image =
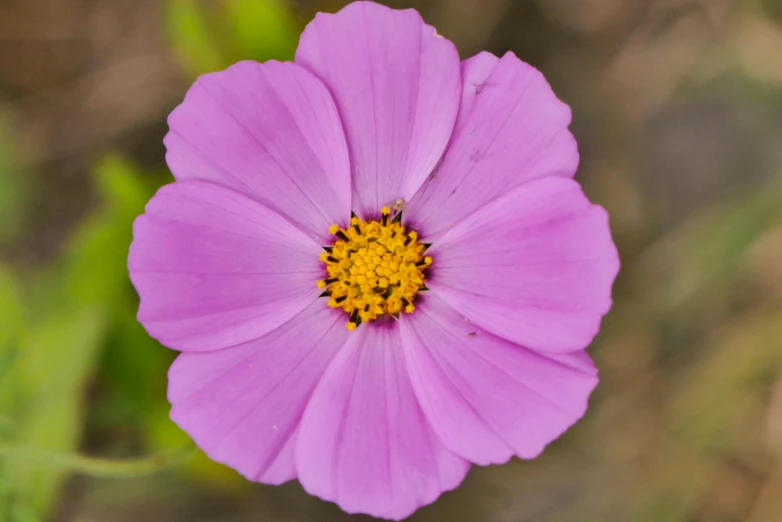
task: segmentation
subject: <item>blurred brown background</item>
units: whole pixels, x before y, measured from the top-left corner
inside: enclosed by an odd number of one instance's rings
[[[463,58],[485,49],[500,55],[509,49],[544,72],[559,97],[571,105],[582,159],[578,177],[591,199],[607,208],[624,267],[614,288],[615,304],[591,350],[602,374],[586,418],[533,462],[514,460],[503,467],[473,468],[462,486],[411,517],[413,521],[498,522],[782,522],[782,24],[782,0],[388,0],[392,7],[413,7],[457,45]],[[199,455],[180,462],[162,451],[187,445],[187,439],[166,417],[165,370],[173,355],[149,339],[134,321],[135,299],[124,268],[131,222],[156,187],[171,180],[164,163],[165,119],[198,73],[219,69],[241,58],[291,58],[300,30],[317,11],[336,11],[346,2],[331,0],[0,0],[0,522],[327,521],[368,520],[306,495],[295,481],[278,488],[252,484]],[[92,461],[78,455],[140,460]]]

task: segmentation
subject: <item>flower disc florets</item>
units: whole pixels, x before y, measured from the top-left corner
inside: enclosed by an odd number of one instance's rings
[[[425,270],[432,264],[432,258],[423,255],[428,245],[420,243],[416,232],[405,228],[397,218],[390,220],[390,208],[382,207],[380,220],[365,221],[353,215],[348,229],[342,229],[337,225],[332,225],[328,231],[337,238],[331,247],[326,247],[320,258],[326,265],[327,279],[317,281],[318,288],[325,289],[329,297],[328,305],[333,308],[342,308],[350,317],[347,328],[352,331],[362,322],[368,322],[384,315],[398,315],[401,310],[411,314],[415,308],[413,301],[418,292],[424,288]]]

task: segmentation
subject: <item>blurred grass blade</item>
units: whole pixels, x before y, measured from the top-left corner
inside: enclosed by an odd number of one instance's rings
[[[676,391],[672,409],[672,429],[679,439],[705,453],[727,452],[747,439],[755,428],[746,423],[760,396],[764,394],[769,379],[774,377],[775,369],[782,367],[782,310],[760,311],[736,318],[714,333],[710,343],[711,349],[698,366],[694,367]]]
[[[748,251],[767,230],[782,222],[782,184],[773,181],[763,189],[715,206],[688,221],[650,247],[641,258],[638,268],[638,276],[644,280],[653,280],[662,283],[655,286],[653,295],[656,304],[670,313],[679,312],[692,314],[713,303],[714,296],[720,291],[730,287],[741,273],[739,269]]]

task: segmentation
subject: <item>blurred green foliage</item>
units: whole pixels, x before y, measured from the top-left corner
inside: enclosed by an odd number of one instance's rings
[[[91,180],[100,202],[73,231],[61,255],[49,266],[31,270],[0,265],[0,519],[4,522],[33,522],[46,520],[52,513],[61,484],[70,469],[101,475],[140,475],[181,457],[175,448],[190,448],[190,439],[168,419],[168,406],[165,399],[166,371],[175,355],[148,336],[135,317],[138,302],[127,275],[127,252],[132,239],[132,222],[158,187],[172,179],[167,172],[144,173],[121,156],[108,155],[95,164]],[[282,3],[276,0],[225,0],[215,5],[193,0],[166,0],[165,9],[166,26],[172,50],[192,77],[226,67],[239,59],[292,59],[300,29]],[[10,154],[13,144],[5,127],[0,124],[0,246],[13,240],[21,229],[26,206],[23,181]],[[108,451],[116,457],[154,452],[156,448],[174,448],[174,453],[155,455],[147,461],[104,461],[77,456],[85,429],[117,441]],[[238,475],[200,454],[186,462],[184,469],[215,484],[238,484]],[[92,397],[87,411],[84,398]]]
[[[26,194],[25,177],[19,174],[11,149],[13,145],[9,135],[11,131],[6,121],[0,116],[0,247],[12,241],[20,232],[27,208],[26,203]]]
[[[743,497],[731,504],[726,500],[736,489],[731,469],[742,466],[776,486],[765,431],[772,414],[768,399],[775,381],[782,379],[782,187],[779,175],[711,205],[694,217],[681,222],[631,259],[623,256],[623,268],[615,292],[615,304],[594,350],[603,381],[574,447],[599,459],[598,471],[611,470],[619,480],[602,482],[589,479],[590,494],[562,503],[556,515],[536,517],[537,522],[592,522],[609,518],[594,515],[611,511],[612,520],[643,522],[739,521],[749,510]],[[168,171],[144,171],[120,155],[107,155],[93,167],[90,180],[98,201],[72,230],[62,251],[44,266],[0,264],[0,522],[41,522],[56,510],[63,481],[69,470],[104,476],[134,476],[160,469],[182,457],[176,450],[189,447],[190,439],[169,420],[165,373],[175,355],[148,336],[136,319],[137,298],[128,280],[126,262],[133,221],[159,186],[172,180]],[[281,0],[163,0],[167,41],[189,78],[220,69],[242,59],[291,59],[302,27]],[[24,229],[30,204],[9,126],[0,117],[0,249],[12,244]],[[197,454],[178,469],[190,480],[205,481],[209,488],[243,492],[249,484],[232,471]],[[770,19],[782,20],[782,2],[763,0],[759,4]],[[96,449],[106,458],[152,455],[151,459],[130,462],[84,459]],[[617,185],[609,186],[618,199],[634,200]],[[486,493],[474,509],[482,514],[491,497]],[[781,85],[767,87],[778,104]],[[730,96],[756,97],[756,91],[747,89]]]
[[[8,422],[2,440],[7,452],[15,444],[65,452],[77,450],[81,439],[84,415],[84,397],[101,353],[118,319],[133,315],[133,301],[126,275],[126,255],[131,236],[131,223],[153,192],[131,167],[118,157],[108,157],[97,165],[93,176],[103,203],[78,226],[57,264],[39,273],[12,272],[7,269],[0,273],[0,305],[3,317],[2,342],[3,377],[0,381],[0,396],[3,418]],[[23,462],[9,461],[2,466],[2,520],[17,521],[42,519],[48,513],[55,493],[64,476],[64,471],[27,465]]]
[[[197,0],[166,0],[166,26],[172,48],[189,74],[194,77],[206,73],[223,69],[240,60],[250,59],[262,62],[270,59],[291,60],[294,54],[300,29],[281,0],[222,0],[218,5],[207,5]]]
[[[221,69],[226,65],[216,44],[207,20],[202,3],[195,0],[169,0],[166,4],[166,25],[172,49],[190,74],[194,76]]]
[[[119,454],[159,447],[178,449],[190,446],[187,437],[168,420],[165,399],[165,372],[174,355],[148,336],[135,318],[137,299],[128,280],[126,259],[132,236],[132,223],[159,185],[168,179],[165,173],[155,176],[144,175],[122,157],[110,154],[95,165],[93,181],[102,203],[78,225],[57,263],[39,273],[29,273],[0,266],[0,521],[25,522],[46,519],[69,467],[104,475],[112,475],[112,463],[67,456],[78,451],[85,426],[99,432],[129,430],[141,436],[133,448],[118,447]],[[117,465],[116,475],[140,475],[168,463],[158,454],[153,461]],[[213,472],[220,467],[201,456],[190,465],[210,476],[225,476],[225,472]],[[84,399],[93,381],[101,392],[87,415]]]

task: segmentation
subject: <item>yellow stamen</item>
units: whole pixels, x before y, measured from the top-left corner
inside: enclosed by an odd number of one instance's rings
[[[326,266],[327,279],[315,282],[319,289],[326,289],[329,307],[343,309],[350,316],[346,326],[348,330],[355,330],[360,323],[374,320],[383,315],[398,316],[401,311],[411,313],[415,310],[414,298],[424,285],[424,271],[432,265],[432,257],[423,255],[427,245],[418,242],[418,234],[414,231],[409,231],[400,222],[389,220],[390,210],[387,206],[380,209],[381,219],[366,222],[355,216],[351,218],[348,228],[344,229],[335,224],[330,227],[328,232],[336,237],[330,249],[320,255],[320,259]]]

